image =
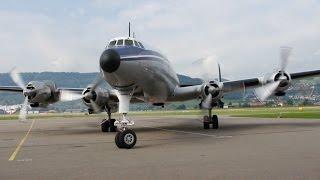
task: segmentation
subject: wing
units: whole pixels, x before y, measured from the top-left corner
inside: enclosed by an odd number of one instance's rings
[[[23,91],[23,89],[17,86],[0,86],[0,92],[13,92],[22,93]],[[84,88],[57,88],[57,91],[69,91],[74,93],[81,94],[84,90]],[[118,102],[118,100],[116,90],[110,90],[108,91],[110,99],[110,100],[114,102]],[[134,94],[134,95],[131,102],[134,103],[143,103],[144,101],[139,98]]]
[[[167,99],[167,101],[172,101],[170,102],[178,101],[182,101],[194,99],[198,99],[201,95],[202,94],[203,84],[199,85],[181,85],[175,89],[175,90],[172,96]],[[225,81],[221,83],[223,84],[222,89],[223,93],[228,93],[237,91],[241,91],[247,88],[254,88],[262,85],[263,81],[263,78],[252,78],[248,79],[239,80],[231,81]],[[317,70],[313,71],[309,71],[294,73],[290,74],[292,80],[311,77],[320,75],[320,70]]]
[[[114,102],[118,102],[119,101],[117,95],[117,90],[111,89],[112,90],[108,90],[110,101]],[[59,91],[69,91],[80,94],[84,91],[84,88],[58,88]],[[140,97],[139,99],[140,95],[141,94],[133,94],[133,96],[131,102],[132,103],[142,103],[144,102]]]
[[[22,94],[23,90],[23,89],[17,86],[0,86],[0,91],[9,92],[21,92]]]
[[[227,81],[223,82],[223,91],[226,92],[232,92],[242,90],[245,88],[251,88],[256,87],[261,85],[261,78],[253,78],[249,79],[240,80],[232,81]],[[320,70],[313,70],[315,71],[311,71],[299,72],[290,74],[292,80],[300,79],[305,78],[311,77],[318,76],[320,75]]]
[[[302,72],[294,73],[290,74],[292,79],[298,79],[311,77],[315,76],[319,76],[320,74],[320,70],[313,70],[315,71],[310,71]]]
[[[58,91],[69,91],[77,93],[82,93],[84,90],[84,88],[57,88]]]

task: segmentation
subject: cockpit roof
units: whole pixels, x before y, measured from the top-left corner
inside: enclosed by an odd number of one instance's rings
[[[145,48],[143,44],[139,41],[134,38],[130,37],[118,37],[111,39],[108,44],[107,47],[107,48],[116,47],[132,46],[142,48],[144,49]]]
[[[128,37],[122,36],[124,37],[116,37],[110,40],[109,42],[116,40],[123,39],[136,40],[136,39],[132,37]]]

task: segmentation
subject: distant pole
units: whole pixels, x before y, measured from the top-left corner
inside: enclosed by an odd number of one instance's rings
[[[131,28],[130,30],[131,26],[130,28],[131,25],[129,21],[129,38],[131,35]]]

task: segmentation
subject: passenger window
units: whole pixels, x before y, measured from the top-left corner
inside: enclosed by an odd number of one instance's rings
[[[141,42],[138,42],[140,46],[140,47],[144,48],[144,47]]]
[[[123,40],[122,39],[117,41],[117,46],[119,46],[123,45]]]
[[[131,40],[125,40],[125,45],[128,46],[132,46],[133,45],[133,41]]]
[[[116,42],[117,41],[112,41],[109,43],[109,47],[115,46]]]

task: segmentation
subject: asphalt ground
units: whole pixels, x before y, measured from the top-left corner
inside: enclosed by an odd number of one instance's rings
[[[204,130],[202,123],[198,117],[191,116],[187,117],[176,116],[174,117],[132,117],[136,123],[134,127],[139,140],[133,149],[118,149],[114,143],[115,133],[101,133],[99,124],[101,120],[95,118],[37,119],[22,123],[14,120],[0,121],[0,179],[320,179],[320,120],[290,119],[265,119],[220,117],[220,130]]]

